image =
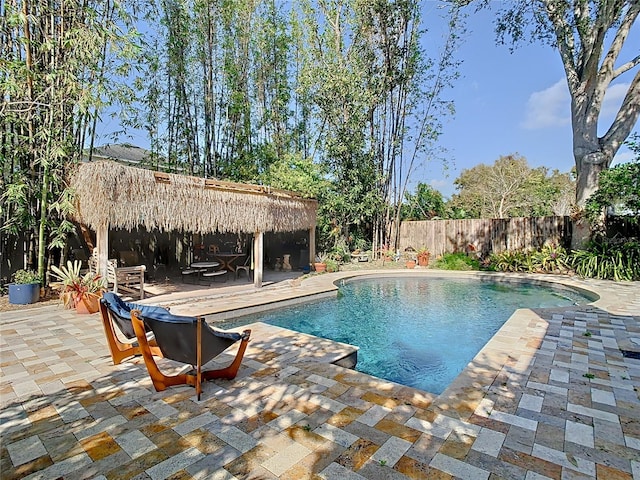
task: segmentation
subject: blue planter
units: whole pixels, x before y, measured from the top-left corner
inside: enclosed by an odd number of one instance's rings
[[[13,283],[8,285],[9,287],[9,304],[29,304],[38,302],[40,295],[40,283],[22,284],[17,284]]]

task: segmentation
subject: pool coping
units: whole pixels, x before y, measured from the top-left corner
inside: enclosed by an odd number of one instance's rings
[[[477,279],[485,281],[516,283],[527,283],[535,285],[554,285],[561,288],[568,287],[577,290],[586,295],[594,295],[598,297],[592,303],[604,308],[611,306],[603,298],[602,292],[598,291],[598,287],[571,277],[555,278],[558,276],[535,274],[517,274],[486,272],[472,272],[437,270],[397,270],[375,270],[338,272],[311,276],[306,278],[288,281],[286,286],[277,286],[272,288],[250,289],[223,296],[201,297],[176,303],[166,303],[178,314],[203,316],[209,321],[216,322],[243,315],[255,313],[293,304],[306,302],[336,295],[339,288],[338,283],[342,281],[351,281],[366,277],[379,278],[383,277],[406,276],[437,278],[456,278]],[[162,296],[140,302],[163,305]],[[254,293],[261,293],[261,295],[250,295]]]

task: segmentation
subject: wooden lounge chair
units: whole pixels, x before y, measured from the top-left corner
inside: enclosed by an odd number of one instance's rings
[[[107,342],[112,358],[114,365],[120,364],[124,359],[136,355],[141,355],[141,353],[134,329],[131,320],[130,311],[135,308],[147,314],[152,313],[168,313],[168,310],[157,306],[140,305],[123,301],[119,296],[112,292],[104,292],[100,302],[100,311],[104,330]],[[147,333],[151,355],[163,356],[155,341],[152,333]]]
[[[168,386],[185,384],[195,386],[198,400],[200,400],[202,379],[207,380],[220,378],[232,379],[236,376],[246,350],[251,331],[246,329],[243,333],[225,332],[212,329],[201,317],[176,316],[167,312],[163,314],[155,313],[145,316],[142,311],[132,310],[131,318],[146,366],[156,391],[165,390]],[[164,357],[179,362],[191,365],[192,371],[171,376],[162,373],[156,363],[146,334],[145,327],[153,332],[155,340]],[[202,367],[239,340],[241,341],[236,356],[230,365],[221,369],[203,371]]]

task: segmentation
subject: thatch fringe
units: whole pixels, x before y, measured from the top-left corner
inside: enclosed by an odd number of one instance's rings
[[[280,190],[272,190],[267,187],[209,180],[181,175],[161,173],[123,165],[112,161],[95,161],[79,164],[71,176],[71,184],[76,196],[76,220],[94,229],[107,224],[113,228],[133,229],[142,226],[163,231],[178,230],[201,234],[212,233],[227,233],[282,232],[311,229],[316,225],[317,202],[312,199],[306,199],[297,194]]]

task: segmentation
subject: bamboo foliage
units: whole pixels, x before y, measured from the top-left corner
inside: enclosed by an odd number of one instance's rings
[[[117,83],[120,76],[125,74],[136,51],[135,36],[128,14],[111,1],[88,1],[62,0],[54,2],[39,0],[10,0],[0,3],[0,115],[0,209],[2,237],[0,258],[5,258],[12,247],[9,237],[22,238],[25,244],[25,268],[37,267],[40,274],[44,274],[47,248],[64,246],[64,238],[73,227],[64,217],[64,171],[66,164],[77,160],[85,144],[90,144],[97,117],[107,102],[128,96],[132,89]]]
[[[152,47],[157,81],[145,81],[147,108],[159,112],[157,136],[151,147],[156,157],[166,157],[173,167],[192,175],[265,183],[272,167],[279,167],[284,159],[301,157],[326,166],[333,190],[323,193],[320,238],[332,236],[337,240],[371,237],[374,229],[378,243],[389,243],[388,227],[398,216],[398,209],[410,178],[430,157],[434,143],[441,130],[440,119],[450,110],[450,103],[439,98],[456,76],[457,64],[452,60],[459,26],[454,7],[446,12],[452,27],[437,58],[421,46],[422,25],[420,1],[413,0],[369,2],[361,0],[278,2],[274,0],[163,0],[157,4],[163,21],[157,25],[158,40]]]
[[[73,173],[70,183],[75,192],[76,204],[76,220],[95,229],[104,225],[131,230],[140,226],[163,231],[178,230],[201,234],[229,232],[233,233],[282,232],[315,228],[317,204],[315,200],[303,198],[294,193],[261,186],[207,180],[202,178],[172,174],[162,174],[148,170],[125,166],[112,161],[95,161],[79,165]]]
[[[354,235],[362,235],[362,230],[372,228],[374,248],[378,245],[395,245],[397,240],[390,235],[390,224],[399,220],[400,206],[410,178],[433,157],[434,145],[442,129],[441,119],[451,111],[451,103],[441,98],[443,91],[451,85],[457,74],[457,64],[453,58],[460,21],[455,6],[449,11],[450,29],[438,57],[425,50],[421,43],[421,3],[415,0],[370,2],[358,0],[339,0],[328,2],[307,0],[304,10],[305,27],[308,32],[310,54],[304,66],[306,76],[303,85],[312,100],[315,114],[322,127],[320,142],[324,157],[330,168],[337,194],[327,209],[332,217],[327,229],[346,240]]]

